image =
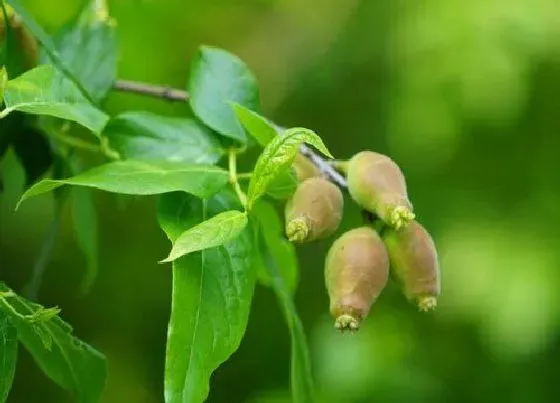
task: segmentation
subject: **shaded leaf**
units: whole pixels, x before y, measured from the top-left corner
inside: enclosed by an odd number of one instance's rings
[[[297,256],[295,246],[285,238],[284,232],[283,221],[271,203],[261,200],[255,206],[252,213],[256,220],[262,241],[260,246],[263,248],[260,255],[264,257],[267,253],[271,255],[274,260],[284,282],[291,295],[295,294],[299,278]],[[263,260],[259,275],[259,280],[264,284],[268,286],[272,286],[272,278],[269,271],[266,267],[266,263]]]
[[[4,98],[6,109],[1,113],[5,115],[13,111],[20,111],[32,114],[43,115],[48,115],[77,122],[96,134],[100,134],[109,117],[102,111],[93,106],[80,92],[75,85],[51,65],[43,65],[27,72],[15,79],[9,81],[5,91]]]
[[[203,46],[196,55],[192,63],[188,86],[188,90],[191,96],[190,101],[191,106],[196,116],[212,129],[222,135],[242,143],[246,143],[247,139],[244,131],[238,121],[232,108],[228,102],[233,101],[252,110],[259,110],[259,103],[258,86],[255,78],[246,65],[238,58],[225,50]]]
[[[298,128],[293,128],[285,131],[284,135],[275,137],[265,148],[257,161],[249,184],[248,195],[248,209],[266,192],[271,182],[283,172],[289,170],[298,152],[300,147],[304,142],[314,146],[321,152],[330,157],[332,156],[319,137],[315,133],[308,129]]]
[[[87,189],[75,187],[71,192],[71,207],[73,227],[76,241],[78,246],[83,253],[86,259],[86,272],[82,284],[82,291],[87,292],[97,277],[98,269],[98,249],[97,226],[97,216],[91,192]]]
[[[291,342],[291,367],[290,372],[292,399],[293,403],[309,403],[315,401],[310,355],[302,322],[298,314],[291,295],[292,293],[289,287],[289,278],[284,276],[286,272],[281,266],[286,264],[284,256],[278,252],[278,236],[266,231],[269,221],[262,221],[259,226],[264,245],[261,253],[264,266],[268,273],[268,278],[281,306],[290,332]],[[257,220],[268,220],[271,216],[270,209],[267,208],[256,213]],[[262,207],[262,201],[257,205]]]
[[[187,119],[161,116],[147,112],[126,112],[110,120],[103,133],[109,140],[111,147],[117,151],[124,158],[143,160],[160,160],[197,163],[216,163],[223,153],[219,143],[212,132],[194,119]]]
[[[91,0],[83,9],[76,19],[64,27],[54,35],[53,40],[59,54],[59,58],[72,74],[83,86],[94,101],[98,102],[105,97],[116,78],[117,70],[117,49],[116,26],[108,17],[97,12],[96,2]]]
[[[46,309],[13,293],[4,283],[0,282],[0,307],[10,318],[17,329],[19,339],[31,354],[41,369],[55,382],[72,393],[76,401],[82,403],[95,403],[99,401],[103,390],[106,376],[106,370],[105,357],[92,347],[72,335],[72,328],[58,316],[52,316],[59,312],[51,308]]]
[[[180,258],[173,263],[173,280],[172,309],[168,332],[165,372],[165,402],[170,403],[202,402],[208,397],[210,376],[216,368],[230,357],[237,349],[245,332],[255,283],[255,269],[251,228],[245,228],[237,238],[227,244],[197,252]],[[181,233],[212,216],[230,209],[240,208],[239,203],[230,192],[223,192],[208,200],[197,199],[186,194],[176,193],[161,195],[158,207],[158,217],[160,225],[171,241],[175,241]]]
[[[14,113],[0,120],[0,159],[8,148],[11,145],[16,134],[23,130],[25,123],[25,114],[18,112],[14,112]]]
[[[18,348],[17,330],[8,314],[0,309],[0,403],[6,402],[8,394],[11,388],[16,367],[17,357],[17,346]]]
[[[289,169],[289,170],[282,172],[272,180],[267,189],[266,192],[268,195],[275,199],[282,200],[289,198],[295,191],[297,187],[298,183],[297,178],[293,169]]]
[[[38,180],[49,168],[53,164],[53,159],[49,142],[41,132],[37,129],[26,125],[14,136],[12,144],[15,152],[25,171],[26,177],[26,185],[29,186]]]
[[[231,104],[238,120],[251,136],[256,139],[259,144],[264,147],[275,137],[278,135],[277,130],[271,122],[257,113],[237,103],[233,102]]]
[[[160,262],[169,262],[190,253],[222,245],[234,239],[244,230],[247,225],[247,213],[236,210],[231,210],[220,213],[209,219],[202,222],[193,227],[188,229],[177,238],[168,257]]]
[[[44,180],[34,185],[23,194],[18,204],[29,198],[55,189],[66,184],[71,185],[91,187],[110,192],[137,195],[150,195],[176,191],[183,191],[199,197],[207,197],[219,191],[228,181],[228,172],[216,166],[209,165],[165,162],[149,162],[130,160],[124,160],[99,166],[73,177],[62,180]]]

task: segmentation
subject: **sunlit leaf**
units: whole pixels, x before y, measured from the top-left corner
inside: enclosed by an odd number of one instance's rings
[[[232,210],[217,214],[217,215],[202,222],[182,233],[175,241],[168,257],[161,262],[168,262],[190,253],[222,245],[234,239],[244,230],[247,225],[247,213],[236,210]]]
[[[137,195],[150,195],[176,191],[183,191],[199,197],[207,197],[219,191],[228,181],[228,172],[216,166],[209,165],[165,162],[149,162],[130,160],[125,160],[99,166],[71,178],[60,180],[44,180],[29,188],[22,196],[18,204],[29,198],[55,189],[64,185],[71,185],[91,187],[110,192]]]
[[[228,52],[220,49],[205,46],[200,48],[192,63],[188,86],[188,90],[191,96],[190,103],[195,114],[207,125],[222,135],[242,143],[247,141],[246,135],[231,106],[228,102],[232,101],[252,110],[259,110],[259,103],[258,86],[255,78],[249,69],[239,58]]]
[[[223,154],[222,149],[213,132],[194,119],[190,119],[161,116],[147,112],[126,112],[110,120],[103,133],[109,140],[111,147],[117,151],[124,158],[143,160],[160,160],[197,163],[216,163]]]
[[[51,65],[43,65],[27,72],[15,79],[9,81],[5,90],[4,99],[6,109],[1,113],[5,115],[13,111],[20,111],[32,114],[47,115],[74,121],[89,129],[96,134],[100,134],[109,117],[102,111],[93,106],[81,93],[75,85]]]
[[[0,403],[6,402],[13,380],[16,367],[18,342],[17,337],[17,330],[13,323],[11,318],[0,307],[0,392]]]
[[[291,166],[298,152],[300,147],[304,142],[314,146],[321,152],[330,157],[332,156],[319,137],[311,130],[300,128],[287,129],[284,135],[275,137],[265,148],[257,161],[249,184],[248,195],[248,209],[266,192],[271,182],[283,172],[287,171]]]
[[[0,282],[0,310],[7,314],[17,329],[18,337],[43,371],[55,382],[72,393],[76,401],[82,403],[98,403],[103,390],[106,376],[106,370],[105,357],[93,348],[72,335],[72,328],[57,315],[58,309],[46,309],[13,293],[4,283]]]
[[[277,130],[271,122],[257,113],[237,103],[233,102],[231,104],[239,121],[251,136],[256,139],[259,144],[264,147],[275,137],[278,135]]]
[[[187,255],[173,262],[173,278],[172,309],[168,332],[165,372],[165,402],[170,403],[180,403],[201,402],[207,399],[211,374],[236,351],[245,332],[255,283],[255,269],[251,228],[245,228],[237,238],[226,244]],[[183,193],[161,195],[158,211],[160,225],[171,241],[175,241],[184,231],[205,220],[224,211],[242,207],[231,193],[221,193],[208,200],[198,199]]]

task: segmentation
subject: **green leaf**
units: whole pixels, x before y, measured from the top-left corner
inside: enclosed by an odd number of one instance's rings
[[[92,347],[72,335],[72,328],[56,314],[60,311],[55,308],[46,309],[39,305],[26,300],[11,291],[4,283],[0,282],[0,309],[8,315],[17,329],[19,339],[31,354],[41,369],[55,382],[72,393],[76,402],[85,403],[95,403],[99,401],[103,390],[106,376],[106,370],[105,357]]]
[[[246,143],[247,139],[243,129],[237,120],[234,112],[228,102],[232,101],[253,110],[259,110],[259,99],[257,81],[246,65],[238,58],[230,53],[220,49],[205,46],[201,47],[192,64],[190,77],[188,85],[188,90],[191,96],[190,101],[191,106],[196,116],[208,126],[222,135],[242,143]]]
[[[165,402],[170,403],[189,403],[202,402],[208,397],[210,377],[214,370],[231,356],[237,349],[245,332],[255,283],[255,272],[252,230],[246,227],[237,238],[226,244],[182,257],[173,263],[173,284],[171,317],[169,323],[165,371]],[[161,196],[158,208],[158,217],[160,225],[171,241],[175,241],[185,230],[215,215],[227,210],[241,207],[231,192],[223,192],[208,200],[197,199],[186,194],[174,193]]]
[[[17,329],[13,324],[11,319],[4,311],[0,310],[0,403],[6,402],[8,394],[11,388],[16,367],[17,357]]]
[[[107,15],[103,15],[97,12],[96,0],[90,0],[76,19],[57,32],[53,38],[55,45],[59,52],[59,58],[72,74],[82,85],[95,102],[102,100],[110,89],[116,78],[117,70],[117,48],[116,25]]]
[[[0,117],[14,111],[20,111],[32,114],[43,115],[48,115],[77,122],[96,134],[100,134],[109,118],[104,112],[96,108],[83,96],[75,85],[51,65],[43,65],[27,72],[15,79],[9,81],[5,91],[4,98],[6,109],[1,113]]]
[[[216,163],[224,153],[213,132],[194,119],[175,118],[161,116],[147,112],[126,112],[110,120],[103,133],[109,140],[111,147],[118,152],[122,157],[140,160],[160,160],[197,163]]]
[[[124,160],[99,166],[73,177],[62,180],[44,180],[34,185],[23,194],[18,204],[29,198],[55,189],[64,185],[71,185],[91,187],[110,192],[135,195],[150,195],[178,191],[183,191],[199,197],[208,197],[217,192],[227,184],[229,177],[227,171],[211,165],[163,162],[149,162],[130,160]]]
[[[252,137],[256,139],[259,144],[264,147],[273,139],[278,135],[277,130],[271,122],[257,113],[235,102],[231,102],[232,107],[234,110],[238,120]]]
[[[273,198],[279,200],[283,200],[289,198],[295,191],[298,185],[298,181],[296,176],[294,170],[291,169],[286,171],[282,172],[272,180],[267,189],[266,193]]]
[[[16,133],[14,133],[12,144],[15,152],[25,171],[26,177],[26,187],[37,181],[49,168],[52,165],[53,161],[50,145],[43,133],[36,128],[32,127],[27,123]]]
[[[61,60],[60,55],[56,48],[54,43],[49,35],[43,30],[41,26],[37,24],[32,16],[27,11],[20,2],[19,0],[6,0],[7,3],[12,6],[25,25],[31,32],[43,47],[58,68],[68,80],[72,82],[78,92],[87,100],[91,101],[89,95],[78,79],[74,76],[64,62]]]
[[[263,241],[261,246],[265,249],[259,254],[264,257],[267,253],[271,255],[274,260],[282,278],[287,288],[291,295],[295,294],[299,278],[297,256],[295,246],[285,238],[283,224],[283,222],[272,204],[261,199],[254,207],[252,214],[255,218]],[[260,267],[259,280],[265,285],[270,286],[273,281],[265,262],[260,262],[264,265]]]
[[[286,274],[286,269],[282,266],[286,265],[286,258],[278,248],[278,233],[269,229],[270,224],[273,214],[268,206],[264,208],[261,202],[255,206],[255,216],[258,222],[264,243],[264,248],[261,252],[263,262],[268,274],[268,278],[281,306],[290,332],[291,342],[291,367],[290,374],[292,394],[292,402],[297,403],[307,403],[315,401],[310,357],[304,330],[302,323],[299,317],[294,303],[292,299],[292,290],[290,290],[290,279]]]
[[[159,263],[172,261],[180,257],[190,253],[222,245],[234,239],[244,230],[247,225],[247,213],[236,210],[232,210],[217,214],[217,215],[193,227],[188,229],[177,238],[168,257]]]
[[[320,138],[312,130],[301,128],[293,128],[285,131],[284,135],[275,137],[265,148],[257,161],[249,184],[248,195],[248,209],[251,209],[254,204],[267,190],[271,182],[283,172],[286,172],[291,166],[298,152],[300,147],[304,142],[314,146],[321,152],[327,156],[332,157],[332,156]]]
[[[97,216],[91,192],[83,188],[73,188],[71,192],[71,207],[73,227],[76,241],[78,246],[83,253],[86,259],[86,273],[82,283],[82,291],[87,292],[97,277],[98,269],[98,250],[97,227]]]

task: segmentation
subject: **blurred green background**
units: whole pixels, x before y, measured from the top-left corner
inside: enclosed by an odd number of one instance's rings
[[[300,247],[301,277],[296,297],[310,344],[320,402],[556,402],[560,393],[560,80],[560,5],[557,0],[400,0],[386,1],[364,0],[114,0],[109,2],[112,16],[117,20],[120,45],[120,78],[185,87],[190,59],[201,43],[224,47],[243,58],[259,78],[264,112],[280,124],[304,126],[316,130],[339,159],[366,148],[390,155],[403,167],[418,218],[434,236],[441,259],[443,293],[436,313],[422,315],[406,302],[393,284],[385,290],[359,334],[336,334],[328,314],[328,302],[323,283],[322,263],[330,241]],[[62,226],[40,293],[40,303],[61,306],[63,318],[73,325],[76,333],[108,356],[109,378],[103,402],[161,402],[166,330],[170,301],[170,269],[157,264],[170,247],[156,223],[154,198],[121,198],[98,192],[96,198],[99,215],[100,273],[91,293],[84,297],[78,291],[86,263],[73,240],[69,211],[64,212]],[[289,337],[272,291],[259,286],[256,292],[248,330],[240,350],[213,375],[209,402],[289,402]],[[24,175],[11,152],[0,162],[6,190],[0,196],[0,277],[18,291],[26,284],[53,215],[52,202],[48,195],[29,202],[15,214],[13,208],[23,189]],[[41,373],[22,348],[10,403],[68,402],[72,399]],[[52,32],[77,12],[79,0],[23,0],[42,25]],[[111,93],[106,106],[112,115],[124,110],[148,110],[167,115],[189,114],[188,107],[133,95]],[[360,212],[348,202],[343,230],[361,224]]]

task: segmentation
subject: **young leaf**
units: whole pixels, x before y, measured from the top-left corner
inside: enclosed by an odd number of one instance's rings
[[[103,15],[97,12],[96,0],[90,0],[75,20],[65,26],[55,34],[53,39],[61,60],[71,73],[83,86],[94,101],[98,102],[103,99],[111,87],[116,78],[117,70],[117,48],[116,25],[107,15]]]
[[[276,128],[268,120],[257,113],[235,102],[231,102],[232,107],[234,110],[238,120],[252,137],[256,139],[259,144],[264,147],[273,139],[278,135]]]
[[[234,112],[227,101],[233,101],[252,110],[258,110],[259,104],[258,86],[255,78],[246,65],[238,58],[230,53],[220,49],[205,46],[201,47],[192,64],[190,77],[188,85],[188,90],[191,96],[190,101],[191,106],[196,116],[211,128],[222,135],[233,139],[241,143],[246,143],[247,139],[243,129],[237,120]]]
[[[228,172],[216,166],[209,165],[165,162],[149,162],[130,160],[124,160],[99,166],[73,177],[62,180],[44,180],[29,188],[22,196],[18,204],[29,198],[55,189],[64,185],[71,185],[91,187],[110,192],[135,195],[150,195],[178,191],[183,191],[199,197],[208,197],[219,191],[228,181]]]
[[[17,337],[17,330],[9,316],[4,311],[0,309],[0,403],[5,403],[13,381],[17,359],[17,346],[18,342]]]
[[[217,214],[217,215],[193,227],[188,229],[177,238],[168,257],[159,263],[172,261],[180,257],[193,252],[222,245],[234,239],[244,230],[247,225],[247,213],[236,210],[232,210]]]
[[[161,116],[147,112],[126,112],[110,120],[103,133],[109,140],[111,147],[118,152],[122,157],[140,160],[160,160],[196,163],[216,163],[222,155],[223,151],[213,132],[194,119],[167,117]]]
[[[77,87],[60,72],[51,65],[43,65],[27,72],[15,79],[9,81],[6,87],[4,97],[6,109],[0,113],[0,116],[4,116],[13,111],[20,111],[32,114],[43,115],[48,115],[77,122],[96,134],[100,134],[109,117],[102,111],[93,106],[80,92]]]
[[[320,138],[311,130],[300,128],[287,129],[284,135],[275,137],[265,148],[257,161],[249,184],[248,195],[248,209],[250,209],[262,194],[266,192],[270,184],[276,177],[290,168],[298,152],[300,147],[304,142],[314,146],[321,152],[330,157],[332,156]]]
[[[283,222],[272,204],[261,199],[254,207],[252,215],[255,217],[262,242],[261,243],[264,248],[259,255],[264,256],[269,253],[274,260],[287,289],[292,296],[295,293],[299,279],[297,253],[294,244],[288,241],[284,234]],[[264,261],[263,264],[259,273],[259,280],[265,285],[270,286],[272,283],[272,278]]]
[[[271,216],[269,207],[263,210],[261,201],[254,215],[260,223],[260,227],[265,246],[265,250],[261,252],[263,257],[264,264],[269,276],[273,290],[276,294],[287,322],[291,338],[291,377],[292,401],[296,403],[307,403],[315,401],[310,359],[304,329],[293,302],[289,285],[289,278],[284,275],[282,267],[285,263],[285,256],[279,254],[277,248],[278,236],[267,231]]]
[[[58,68],[69,81],[71,81],[79,93],[87,100],[91,101],[91,98],[81,83],[71,72],[64,62],[60,58],[60,56],[50,36],[43,30],[41,26],[37,24],[32,16],[27,11],[20,2],[19,0],[6,0],[7,3],[12,6],[25,25],[40,43]]]
[[[105,357],[90,346],[72,335],[72,328],[57,315],[58,309],[46,309],[39,305],[26,300],[11,291],[4,283],[0,282],[0,309],[8,315],[17,329],[18,337],[43,371],[57,384],[73,393],[76,401],[82,403],[94,403],[98,402],[104,387],[106,372]]]
[[[247,227],[237,238],[227,244],[193,253],[173,262],[173,284],[171,317],[169,322],[165,370],[165,402],[170,403],[202,403],[208,395],[210,378],[215,369],[230,357],[237,349],[245,332],[255,283],[255,267],[253,263],[254,254],[251,230]],[[171,241],[175,241],[182,232],[220,212],[241,207],[231,192],[223,192],[208,200],[197,199],[183,193],[162,194],[158,207],[158,217],[160,225]]]

